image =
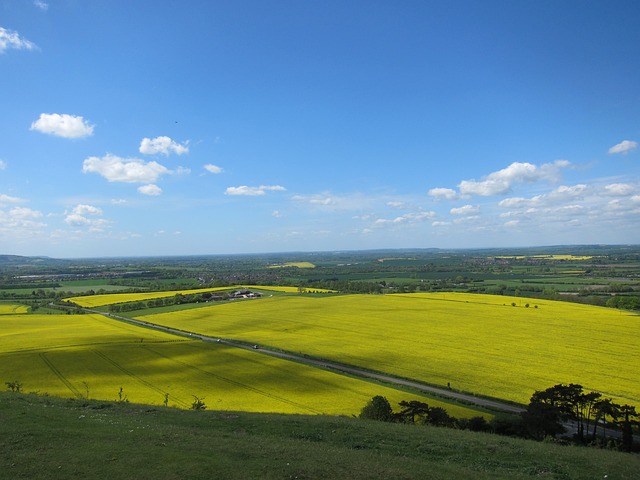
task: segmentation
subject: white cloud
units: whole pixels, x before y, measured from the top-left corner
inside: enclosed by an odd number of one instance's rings
[[[83,117],[66,114],[56,114],[58,113],[48,114],[42,113],[37,121],[33,122],[30,129],[38,131],[42,133],[48,134],[65,138],[81,138],[93,135],[94,126],[85,121]]]
[[[625,140],[609,148],[608,153],[611,154],[626,154],[634,150],[638,147],[638,142],[629,140]]]
[[[377,226],[391,225],[406,224],[413,224],[433,219],[436,215],[436,213],[431,211],[426,211],[420,212],[409,213],[396,217],[392,219],[378,219],[373,223]]]
[[[265,195],[267,191],[285,191],[286,189],[281,186],[270,186],[262,185],[260,186],[250,186],[228,187],[225,192],[226,195],[241,196],[260,196]]]
[[[23,220],[42,218],[42,213],[38,211],[25,207],[15,207],[9,211],[12,218]]]
[[[473,180],[462,180],[458,186],[460,193],[464,196],[471,195],[490,196],[503,194],[509,192],[514,184],[523,183],[529,183],[541,180],[554,181],[558,181],[560,169],[568,167],[571,164],[565,160],[559,160],[553,163],[544,164],[539,167],[530,163],[515,162],[505,168],[487,175],[484,180],[479,181]]]
[[[156,181],[164,174],[172,173],[166,167],[154,161],[146,163],[139,159],[124,159],[111,154],[108,154],[103,157],[90,157],[84,160],[83,165],[83,173],[96,173],[102,176],[110,182],[139,183],[151,183]]]
[[[607,194],[617,196],[627,196],[632,194],[637,189],[633,185],[629,184],[619,183],[614,184],[609,184],[604,187]]]
[[[403,208],[405,205],[405,203],[400,201],[388,201],[386,205],[392,208]]]
[[[276,210],[275,209],[272,213],[272,216],[275,218],[282,218],[283,216],[283,215],[280,211]]]
[[[17,32],[13,31],[0,27],[0,54],[4,53],[7,49],[19,49],[32,50],[38,48],[35,44],[30,41],[20,37],[20,36]]]
[[[159,153],[167,156],[171,153],[181,155],[189,152],[188,145],[188,141],[183,144],[178,144],[169,137],[165,136],[160,136],[153,139],[147,138],[142,139],[139,149],[140,153],[147,154],[157,154]]]
[[[479,207],[477,206],[469,205],[465,205],[457,208],[453,208],[449,211],[453,215],[468,215],[479,212]]]
[[[3,239],[14,239],[40,236],[47,225],[38,220],[44,215],[38,211],[23,207],[15,207],[7,211],[0,210],[0,234]]]
[[[428,195],[437,199],[452,200],[457,199],[458,195],[456,191],[452,189],[446,188],[433,188],[428,191]]]
[[[91,205],[83,204],[79,204],[74,207],[70,213],[66,213],[64,220],[65,223],[73,227],[85,227],[89,229],[89,231],[96,232],[102,232],[104,229],[110,222],[102,218],[94,218],[103,215],[102,209]]]
[[[162,189],[156,185],[154,184],[147,184],[149,185],[140,186],[137,190],[141,193],[145,195],[153,196],[157,196],[161,194],[162,193]]]
[[[7,163],[3,160],[0,159],[0,170],[5,170],[7,166]]]
[[[25,200],[15,197],[4,194],[0,194],[0,205],[7,204],[16,204],[25,202]]]
[[[206,164],[205,166],[204,164],[204,169],[213,174],[217,174],[222,173],[223,169],[221,167],[211,164]]]
[[[48,4],[41,0],[35,0],[34,3],[35,6],[41,10],[46,12],[48,10],[49,6]]]
[[[83,215],[102,215],[103,211],[99,208],[94,206],[83,204],[78,204],[72,209],[72,214]]]

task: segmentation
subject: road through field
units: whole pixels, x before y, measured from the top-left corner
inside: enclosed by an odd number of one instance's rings
[[[144,321],[88,309],[83,309],[88,312],[105,315],[112,319],[134,324],[168,333],[184,336],[209,342],[214,342],[263,354],[301,363],[319,368],[340,372],[362,378],[374,379],[386,383],[406,387],[447,398],[457,400],[481,407],[512,413],[521,413],[524,408],[508,403],[479,397],[446,389],[423,384],[413,380],[399,378],[347,365],[332,362],[328,360],[320,360],[309,358],[305,356],[259,348],[257,345],[248,345],[242,342],[203,335],[197,332],[189,332]]]

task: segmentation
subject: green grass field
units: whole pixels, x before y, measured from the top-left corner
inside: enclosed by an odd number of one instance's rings
[[[123,480],[232,479],[358,479],[503,480],[542,478],[552,480],[635,479],[640,469],[640,455],[598,449],[558,445],[466,431],[367,421],[343,417],[261,414],[241,412],[187,411],[145,405],[119,404],[94,401],[63,400],[0,392],[0,462],[2,478],[40,480],[95,479]]]
[[[420,399],[434,406],[443,406],[455,417],[470,417],[479,413],[461,406],[433,400],[331,372],[220,344],[192,340],[121,322],[98,315],[34,315],[0,315],[0,379],[3,383],[17,381],[22,383],[24,391],[63,397],[115,400],[125,397],[132,402],[162,405],[168,393],[168,404],[187,409],[197,396],[211,409],[263,412],[347,415],[357,414],[370,398],[376,395],[384,395],[395,405],[401,400]]]
[[[580,383],[588,390],[598,391],[623,403],[640,405],[640,387],[637,381],[640,364],[640,316],[611,309],[567,303],[500,296],[445,293],[372,296],[368,295],[352,295],[321,297],[285,296],[141,317],[150,322],[215,336],[237,339],[329,359],[440,385],[450,383],[452,388],[526,404],[533,392],[560,383]]]

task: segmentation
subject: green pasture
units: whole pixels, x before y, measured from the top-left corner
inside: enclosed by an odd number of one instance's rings
[[[465,417],[477,415],[477,411],[389,388],[382,385],[279,359],[253,351],[248,351],[211,342],[196,341],[121,322],[98,315],[34,315],[0,315],[0,379],[3,383],[19,381],[24,391],[62,397],[118,400],[161,405],[189,408],[196,397],[204,401],[209,409],[261,412],[354,415],[375,395],[383,395],[396,405],[400,400],[420,399],[434,406],[444,406],[452,416]]]
[[[580,383],[588,390],[597,391],[622,403],[640,405],[640,386],[637,381],[640,364],[640,316],[607,308],[526,298],[449,293],[386,295],[349,295],[320,297],[284,296],[141,317],[146,321],[210,335],[236,339],[328,359],[439,385],[451,384],[452,388],[483,395],[526,403],[533,392],[560,383]]]

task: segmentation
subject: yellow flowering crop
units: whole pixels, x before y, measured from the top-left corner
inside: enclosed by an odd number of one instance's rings
[[[580,383],[588,390],[595,390],[624,403],[640,405],[640,386],[637,381],[640,364],[640,316],[611,309],[570,303],[500,296],[447,293],[438,294],[358,295],[319,297],[293,296],[264,298],[260,301],[221,305],[143,317],[147,321],[217,336],[243,340],[330,359],[441,385],[449,384],[456,389],[526,403],[533,392],[561,383]]]
[[[149,329],[123,323],[98,315],[0,315],[0,380],[4,382],[19,380],[25,392],[35,391],[61,397],[85,397],[108,400],[128,399],[133,402],[161,405],[166,401],[168,405],[188,409],[196,396],[203,400],[209,409],[308,414],[316,413],[350,415],[356,414],[375,395],[385,395],[395,408],[400,400],[420,399],[434,406],[444,406],[453,416],[466,417],[477,415],[477,411],[440,402],[316,368],[221,344],[190,340]]]

